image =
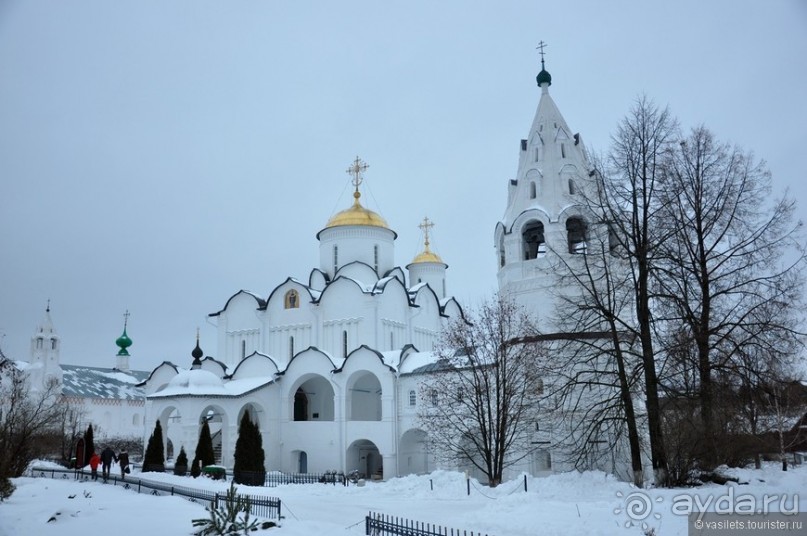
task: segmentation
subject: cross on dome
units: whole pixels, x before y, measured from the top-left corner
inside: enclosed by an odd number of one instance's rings
[[[422,230],[424,234],[424,238],[425,250],[429,252],[429,247],[430,243],[429,238],[429,233],[431,228],[434,227],[434,223],[427,217],[424,217],[423,222],[417,226]]]
[[[544,50],[547,46],[546,42],[540,41],[536,49],[539,50],[539,53],[541,57],[542,66],[542,70],[544,67],[544,58],[545,52]]]
[[[355,188],[354,197],[356,198],[360,197],[359,186],[363,180],[362,173],[368,169],[369,165],[356,156],[356,157],[351,166],[346,171],[346,173],[353,175],[352,183]]]

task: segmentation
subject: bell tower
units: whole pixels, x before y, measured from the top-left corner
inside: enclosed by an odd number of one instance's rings
[[[49,381],[62,382],[63,374],[60,364],[60,354],[61,340],[54,327],[50,313],[50,300],[48,300],[45,314],[31,339],[30,358],[31,367],[29,373],[32,389],[44,389]]]
[[[579,134],[573,134],[549,93],[552,77],[545,68],[544,45],[542,41],[539,46],[541,57],[541,69],[536,79],[540,92],[538,107],[526,139],[520,140],[518,165],[515,176],[507,185],[507,206],[502,220],[495,227],[494,240],[498,269],[497,275],[500,294],[509,297],[533,314],[543,330],[551,330],[551,321],[558,293],[565,292],[557,277],[559,266],[574,266],[576,255],[586,255],[588,231],[593,222],[587,215],[584,206],[585,192],[590,189],[592,169]]]

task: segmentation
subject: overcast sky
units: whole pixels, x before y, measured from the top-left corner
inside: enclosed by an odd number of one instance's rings
[[[777,194],[789,188],[800,202],[799,217],[807,215],[804,154],[807,142],[807,1],[675,1],[477,2],[459,1],[353,2],[0,0],[0,338],[6,356],[28,360],[30,339],[50,298],[52,317],[62,340],[62,363],[112,366],[127,308],[133,369],[149,370],[164,360],[188,366],[198,325],[206,354],[216,356],[215,329],[207,318],[242,288],[265,297],[289,275],[304,280],[319,261],[316,235],[333,213],[351,205],[346,169],[357,154],[369,164],[363,203],[381,214],[397,233],[396,262],[406,266],[422,247],[419,223],[426,214],[435,222],[432,245],[449,265],[447,288],[468,308],[496,291],[493,227],[505,211],[507,181],[515,177],[520,139],[526,136],[537,105],[538,41],[547,41],[547,70],[553,75],[551,94],[573,131],[580,132],[589,151],[606,151],[613,128],[641,93],[670,108],[686,129],[704,123],[722,140],[739,144],[768,161]]]

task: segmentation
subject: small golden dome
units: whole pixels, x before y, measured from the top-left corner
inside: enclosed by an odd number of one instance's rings
[[[423,263],[436,263],[445,264],[439,256],[433,252],[429,250],[425,250],[416,256],[410,264]]]
[[[354,204],[349,208],[339,212],[329,219],[325,227],[328,228],[339,226],[349,226],[353,225],[378,227],[389,229],[387,222],[380,215],[373,211],[365,208],[360,204],[358,192],[354,192]]]

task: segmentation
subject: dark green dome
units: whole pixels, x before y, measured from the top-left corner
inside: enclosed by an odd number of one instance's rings
[[[197,339],[197,343],[196,346],[192,352],[192,357],[196,360],[200,359],[204,355],[202,350],[199,345],[199,341]]]
[[[116,344],[120,349],[117,355],[120,356],[129,356],[127,349],[129,347],[133,344],[132,340],[128,336],[126,332],[126,328],[124,328],[123,334],[116,340]]]
[[[551,76],[546,70],[542,68],[542,69],[539,73],[536,78],[538,86],[541,87],[544,82],[548,85],[551,85]]]

